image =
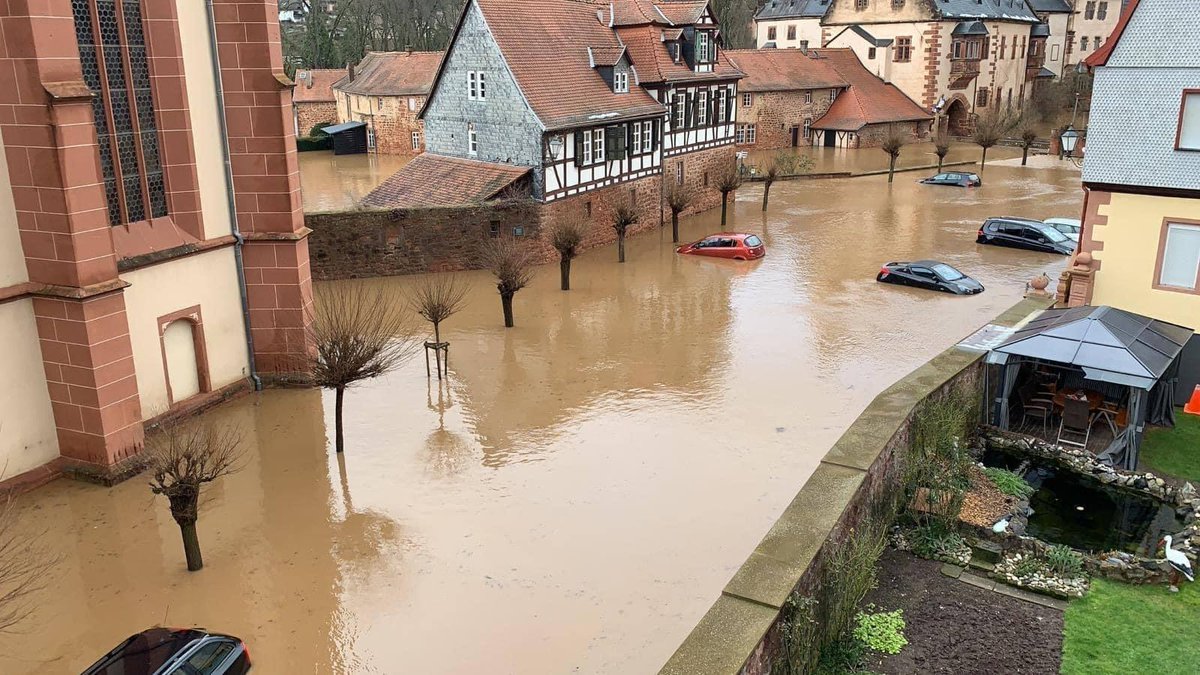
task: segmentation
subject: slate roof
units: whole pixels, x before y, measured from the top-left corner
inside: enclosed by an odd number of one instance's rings
[[[932,4],[944,19],[976,19],[999,20],[1038,23],[1038,19],[1025,0],[934,0]]]
[[[1042,13],[1070,13],[1073,11],[1066,0],[1028,0],[1029,5],[1035,12]]]
[[[483,15],[521,91],[534,113],[548,130],[564,129],[602,120],[609,122],[664,114],[665,108],[640,87],[631,87],[628,93],[616,94],[591,66],[587,47],[620,49],[621,45],[615,32],[597,17],[597,12],[607,13],[611,5],[605,0],[475,0]],[[647,81],[630,47],[630,54],[641,82]]]
[[[808,89],[847,88],[850,84],[844,80],[826,59],[814,59],[799,50],[726,50],[731,60],[746,76],[738,85],[739,92],[795,91]]]
[[[983,22],[979,21],[965,21],[957,24],[951,34],[957,36],[963,35],[968,36],[989,35],[989,32]]]
[[[343,77],[333,86],[337,91],[370,96],[424,96],[429,94],[444,52],[369,52],[354,69],[354,79],[350,80],[349,75],[342,70]]]
[[[851,49],[822,49],[810,51],[825,60],[842,79],[849,83],[850,88],[839,95],[826,114],[811,126],[816,129],[847,131],[856,131],[867,125],[932,119],[932,115],[922,108],[895,86],[884,82],[865,68]]]
[[[370,208],[415,208],[480,204],[494,198],[507,187],[525,176],[531,169],[526,167],[456,158],[426,153],[418,156],[362,199],[361,205]]]
[[[768,20],[798,18],[823,18],[829,8],[829,0],[769,0],[759,11],[755,16],[756,20]]]
[[[871,45],[877,47],[887,47],[892,45],[895,40],[888,38],[877,38],[858,24],[849,26],[846,30],[849,30],[858,35]]]
[[[694,72],[685,61],[676,62],[671,58],[663,41],[663,34],[673,30],[650,25],[616,28],[617,34],[628,50],[629,57],[637,73],[639,83],[685,82],[692,80],[737,79],[744,75],[728,58],[728,50],[718,49],[718,60],[712,73]]]
[[[313,69],[301,70],[297,69],[294,80],[296,85],[293,90],[293,101],[297,103],[320,102],[331,102],[336,101],[332,86],[347,74],[346,69]]]

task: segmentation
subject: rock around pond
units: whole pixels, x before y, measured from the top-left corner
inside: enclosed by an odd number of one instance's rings
[[[154,624],[198,625],[243,636],[265,673],[653,673],[665,662],[845,428],[880,390],[1015,303],[1028,279],[1044,271],[1056,278],[1065,258],[975,245],[977,225],[988,215],[1047,217],[1079,211],[1078,173],[988,166],[982,190],[917,186],[918,174],[904,174],[889,188],[885,177],[776,184],[769,213],[761,214],[757,187],[740,191],[729,229],[757,232],[768,244],[767,258],[748,264],[676,256],[667,228],[629,241],[629,263],[617,265],[612,247],[591,252],[576,262],[571,293],[558,292],[557,266],[548,266],[516,299],[516,328],[504,331],[494,284],[486,273],[466,274],[473,286],[467,308],[442,328],[451,345],[451,377],[440,389],[418,361],[347,394],[347,453],[337,460],[330,446],[332,397],[316,391],[269,391],[222,406],[212,418],[244,428],[250,452],[247,468],[209,490],[198,523],[207,567],[197,574],[186,573],[175,523],[139,477],[111,489],[60,480],[20,499],[21,527],[48,530],[48,542],[63,555],[25,635],[0,638],[0,673],[77,672],[127,635]],[[938,257],[985,283],[987,293],[965,298],[875,284],[874,276],[883,261]],[[720,228],[714,212],[685,222],[685,236],[694,239]],[[413,278],[362,281],[408,287]]]

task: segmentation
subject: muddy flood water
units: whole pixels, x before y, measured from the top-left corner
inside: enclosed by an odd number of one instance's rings
[[[834,180],[776,183],[769,213],[760,213],[760,187],[743,188],[731,213],[733,229],[760,233],[769,249],[765,260],[748,264],[677,256],[667,227],[630,239],[628,263],[618,266],[614,246],[591,251],[576,262],[572,292],[559,292],[557,266],[547,266],[515,300],[516,329],[504,330],[496,287],[485,272],[465,275],[474,285],[467,307],[442,328],[451,345],[449,384],[428,381],[421,359],[347,393],[347,452],[341,461],[332,450],[332,395],[321,391],[269,391],[225,404],[210,417],[245,430],[248,452],[245,470],[212,486],[202,503],[199,532],[207,567],[199,573],[186,572],[177,527],[141,476],[109,489],[61,479],[19,499],[22,527],[49,529],[48,543],[63,556],[22,635],[0,638],[0,673],[75,673],[128,635],[155,624],[204,626],[244,638],[260,673],[649,674],[657,671],[695,624],[847,425],[880,390],[1017,302],[1027,280],[1043,271],[1056,278],[1066,258],[974,244],[976,228],[987,215],[1077,216],[1082,201],[1077,170],[988,166],[980,190],[917,185],[921,173]],[[988,287],[981,296],[959,297],[877,284],[874,276],[883,262],[933,256],[959,267]],[[684,222],[685,238],[718,230],[719,210]],[[413,278],[361,281],[409,287]]]
[[[372,190],[410,161],[411,157],[368,153],[336,156],[330,150],[298,153],[301,180],[303,204],[305,212],[318,212],[351,208]]]

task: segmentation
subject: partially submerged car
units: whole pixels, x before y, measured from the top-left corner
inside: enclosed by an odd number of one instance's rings
[[[1065,255],[1073,254],[1077,243],[1055,228],[1037,220],[1012,217],[988,218],[977,232],[977,243],[1011,247]]]
[[[129,637],[83,672],[82,675],[234,675],[243,675],[251,670],[250,656],[243,641],[233,636],[211,633],[199,628],[192,629],[155,627]]]
[[[984,288],[982,284],[949,265],[935,260],[922,260],[913,262],[889,262],[882,267],[877,276],[877,281],[963,295],[971,295],[983,292]]]
[[[946,172],[924,179],[919,182],[923,184],[940,185],[946,185],[962,187],[978,187],[982,185],[981,179],[977,174],[964,172]]]
[[[718,233],[707,237],[701,240],[679,247],[676,251],[681,254],[699,255],[736,260],[751,260],[762,258],[765,254],[765,245],[758,235],[739,233]]]
[[[1046,225],[1050,226],[1064,234],[1075,242],[1079,241],[1082,225],[1080,219],[1064,218],[1050,218],[1043,221]]]

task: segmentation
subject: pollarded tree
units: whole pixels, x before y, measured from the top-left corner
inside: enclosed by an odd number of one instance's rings
[[[1022,166],[1026,166],[1028,157],[1030,150],[1038,138],[1037,130],[1029,119],[1022,121],[1017,130],[1019,136],[1022,144]]]
[[[694,195],[690,188],[683,183],[674,179],[667,179],[668,183],[665,195],[666,201],[672,215],[672,239],[674,243],[679,243],[679,216],[693,201]]]
[[[773,184],[778,178],[780,174],[780,166],[773,158],[766,163],[762,173],[764,189],[763,194],[762,211],[766,212],[768,209],[770,191]]]
[[[933,142],[935,153],[938,159],[937,169],[937,173],[941,173],[944,161],[950,150],[952,142],[949,134],[943,131],[939,131],[935,134]]]
[[[570,277],[572,260],[577,256],[588,227],[587,221],[581,218],[567,217],[555,223],[551,228],[549,234],[551,244],[560,255],[560,274],[561,290],[566,291],[570,290]]]
[[[889,125],[888,135],[881,142],[881,148],[889,157],[889,167],[888,182],[892,183],[894,179],[895,166],[903,148],[907,144],[908,139],[904,132],[893,125]]]
[[[414,337],[409,315],[403,311],[406,305],[405,299],[394,287],[383,283],[337,282],[314,286],[314,307],[308,338],[313,348],[309,355],[308,367],[317,386],[335,390],[335,447],[338,454],[344,451],[343,407],[346,390],[358,383],[387,373],[411,358],[421,345]]]
[[[989,148],[996,145],[1012,127],[1012,121],[1005,115],[995,110],[992,110],[977,118],[971,138],[974,143],[982,148],[982,152],[980,168],[981,173],[986,162],[986,155]]]
[[[207,484],[237,471],[242,460],[241,432],[231,427],[197,423],[186,426],[173,424],[164,426],[148,440],[144,459],[151,477],[150,485],[152,493],[168,497],[172,517],[180,527],[188,571],[198,571],[204,566],[196,528],[201,490]]]
[[[470,287],[467,283],[453,273],[425,274],[415,287],[409,300],[411,308],[425,320],[432,324],[434,333],[434,341],[432,347],[435,353],[435,362],[440,380],[443,372],[442,356],[444,351],[448,359],[448,344],[441,341],[439,325],[461,310]],[[426,363],[428,372],[428,351],[431,345],[426,344]],[[448,372],[448,362],[446,366]]]
[[[715,184],[722,197],[721,224],[722,228],[726,227],[727,221],[728,196],[742,185],[742,176],[739,165],[735,161],[726,163],[717,170],[715,178]]]
[[[50,574],[60,561],[60,557],[51,553],[44,543],[45,530],[28,528],[17,524],[17,511],[11,496],[0,497],[0,634],[11,632],[32,615],[37,606],[32,597],[46,588]]]
[[[612,212],[612,226],[617,235],[618,251],[618,263],[624,263],[626,259],[625,252],[625,239],[629,228],[638,222],[639,216],[633,204],[622,201],[614,205]]]
[[[492,271],[497,280],[497,290],[501,296],[505,327],[510,328],[514,326],[513,309],[513,298],[517,292],[529,284],[534,274],[535,261],[531,251],[511,238],[503,237],[489,240],[483,247],[482,257],[488,269]]]

